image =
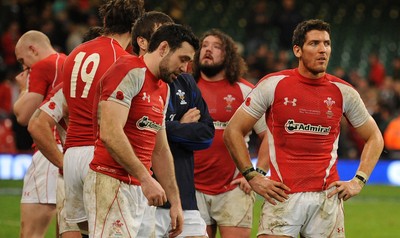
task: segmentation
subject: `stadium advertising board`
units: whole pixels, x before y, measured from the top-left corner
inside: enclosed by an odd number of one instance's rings
[[[32,155],[28,154],[0,154],[0,180],[22,180],[31,162]],[[400,186],[400,160],[380,160],[376,166],[367,184],[382,184]],[[359,164],[359,160],[348,160],[342,159],[338,161],[338,169],[341,180],[347,180],[351,179],[354,175],[357,169]],[[254,167],[256,163],[256,159],[253,159]]]

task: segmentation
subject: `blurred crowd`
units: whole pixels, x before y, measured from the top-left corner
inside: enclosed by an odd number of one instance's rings
[[[20,66],[15,57],[14,51],[15,45],[21,35],[28,30],[35,29],[45,33],[58,51],[68,54],[72,49],[82,42],[83,34],[92,26],[101,26],[101,20],[98,16],[98,6],[103,2],[99,0],[62,0],[44,1],[22,0],[0,0],[0,147],[0,153],[20,153],[31,152],[32,141],[25,127],[21,127],[16,121],[12,111],[12,106],[19,94],[18,90],[15,84],[15,77],[21,70]],[[268,8],[268,1],[259,0],[248,6],[250,10],[242,30],[245,34],[245,39],[237,43],[248,66],[247,79],[254,84],[266,74],[286,68],[291,68],[296,61],[291,51],[291,36],[296,24],[310,16],[304,16],[296,9],[296,0],[282,0],[273,12]],[[329,73],[344,79],[356,88],[367,106],[370,113],[375,119],[385,139],[385,150],[381,158],[400,159],[400,120],[399,116],[400,102],[400,57],[394,57],[389,63],[383,64],[378,52],[368,52],[368,66],[366,72],[362,72],[358,69],[345,69],[339,66],[329,69]],[[361,140],[355,136],[353,129],[343,122],[340,140],[339,153],[340,158],[358,158],[363,145]],[[161,10],[168,14],[178,22],[185,24],[182,10],[181,1],[172,0],[161,3],[157,1],[145,1],[146,10]],[[278,41],[271,41],[271,35],[264,29],[273,29],[277,33]],[[339,53],[333,49],[333,54]]]

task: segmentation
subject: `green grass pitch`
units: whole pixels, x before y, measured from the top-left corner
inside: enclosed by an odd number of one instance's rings
[[[376,238],[395,237],[399,236],[400,230],[400,187],[383,186],[371,185],[367,185],[359,195],[345,202],[345,225],[347,238]],[[0,180],[0,202],[1,206],[0,219],[0,237],[19,237],[19,212],[20,194],[22,185],[22,181],[8,181]],[[252,231],[252,238],[256,236],[258,221],[262,200],[258,197],[254,211],[254,223]],[[53,221],[45,238],[55,238],[55,222]]]

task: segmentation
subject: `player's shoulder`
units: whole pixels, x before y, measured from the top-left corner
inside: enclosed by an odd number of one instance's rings
[[[237,83],[242,84],[248,87],[253,88],[254,88],[254,84],[250,82],[246,79],[244,78],[240,78]]]
[[[333,83],[336,83],[344,85],[351,87],[354,87],[348,82],[346,82],[346,81],[331,74],[326,74],[326,76],[327,80]]]
[[[130,68],[146,67],[144,66],[146,66],[143,60],[139,57],[134,55],[129,54],[126,54],[122,55],[116,60],[115,65],[116,68],[123,66]]]
[[[64,56],[60,53],[55,53],[57,54],[52,54],[41,60],[40,60],[33,65],[32,66],[31,68],[33,69],[40,70],[46,70],[46,71],[54,68],[54,65],[57,64],[58,57],[59,58],[64,61],[66,57],[64,54]]]
[[[271,83],[280,81],[281,80],[287,78],[285,79],[293,78],[291,77],[295,76],[295,70],[293,69],[288,69],[271,73],[270,73],[261,78],[256,85],[257,86],[261,84]]]

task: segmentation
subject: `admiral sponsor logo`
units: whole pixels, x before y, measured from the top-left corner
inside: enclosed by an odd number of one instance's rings
[[[331,127],[326,127],[319,125],[315,126],[315,125],[300,123],[296,123],[293,119],[289,119],[286,123],[285,126],[285,130],[290,134],[297,133],[295,132],[313,134],[324,135],[328,135],[330,131]]]
[[[148,116],[143,116],[142,118],[137,121],[136,125],[139,130],[147,130],[156,132],[160,130],[161,128],[162,127],[158,124],[150,120],[149,120]]]

